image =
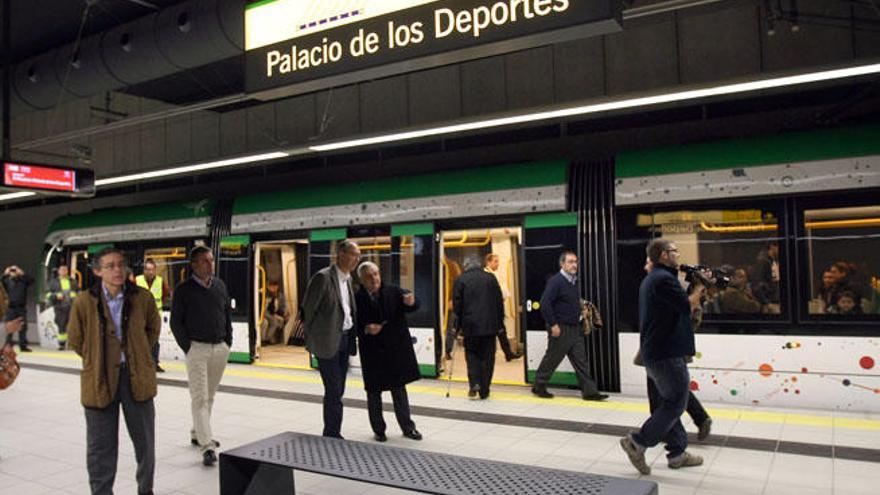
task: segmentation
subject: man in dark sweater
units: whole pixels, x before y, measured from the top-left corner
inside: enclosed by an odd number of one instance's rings
[[[4,270],[2,282],[8,297],[8,308],[5,317],[6,322],[12,321],[21,318],[23,323],[19,334],[18,332],[20,352],[31,352],[27,339],[27,292],[28,288],[33,282],[33,278],[28,275],[18,266],[12,265]],[[8,333],[5,342],[12,345],[14,333]]]
[[[638,432],[621,438],[620,444],[634,466],[642,474],[650,474],[651,470],[645,459],[645,450],[656,445],[662,441],[666,443],[668,466],[673,469],[702,465],[703,459],[687,452],[687,436],[680,418],[687,407],[690,381],[686,358],[695,354],[694,335],[691,320],[691,309],[699,304],[699,291],[690,299],[677,278],[680,255],[676,245],[668,240],[660,238],[651,241],[646,251],[653,267],[639,288],[640,350],[648,376],[653,382],[659,397],[651,415]]]
[[[185,353],[190,394],[193,425],[190,433],[191,443],[200,447],[203,465],[212,466],[217,460],[216,451],[220,444],[213,439],[210,420],[214,397],[225,369],[232,340],[231,307],[227,290],[223,281],[214,276],[214,257],[212,251],[204,246],[197,246],[190,252],[190,261],[193,275],[174,290],[170,324],[177,343]]]
[[[578,259],[575,253],[566,250],[559,257],[560,271],[549,279],[540,301],[540,309],[548,331],[547,350],[538,368],[532,393],[543,398],[552,398],[553,394],[547,391],[547,385],[552,375],[566,355],[575,371],[584,400],[607,400],[607,395],[599,393],[596,383],[589,374],[583,332],[580,322],[583,317],[581,301],[577,286]]]

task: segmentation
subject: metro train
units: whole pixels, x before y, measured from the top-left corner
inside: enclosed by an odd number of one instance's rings
[[[422,375],[447,378],[442,344],[449,318],[451,286],[465,257],[498,254],[501,263],[495,273],[505,293],[506,330],[514,349],[525,353],[525,359],[512,361],[495,378],[504,383],[531,383],[548,341],[538,303],[546,278],[558,270],[557,257],[562,250],[603,249],[592,237],[607,236],[607,279],[599,280],[582,264],[583,275],[609,295],[598,302],[610,323],[588,342],[593,368],[604,389],[643,396],[645,384],[644,370],[630,363],[638,348],[637,296],[648,240],[659,235],[675,240],[685,262],[715,267],[730,274],[730,285],[711,287],[704,304],[704,322],[697,332],[698,353],[692,364],[692,389],[708,401],[863,411],[880,409],[880,143],[880,125],[855,127],[625,152],[616,155],[604,193],[611,218],[609,228],[597,230],[587,222],[589,212],[572,197],[583,175],[574,170],[606,165],[552,161],[496,166],[237,197],[230,203],[210,200],[106,210],[58,218],[47,231],[42,281],[61,263],[67,264],[82,287],[94,282],[88,262],[97,251],[110,244],[125,251],[134,274],[139,274],[145,260],[152,260],[171,288],[187,276],[187,251],[199,243],[219,250],[217,275],[226,281],[233,302],[234,336],[231,361],[309,369],[316,365],[297,340],[298,305],[310,275],[331,262],[338,242],[346,238],[358,241],[364,257],[379,264],[383,279],[413,291],[423,304],[408,318]],[[44,345],[54,344],[57,334],[50,305],[39,304],[40,337]],[[162,360],[182,359],[167,325],[167,307],[161,336]],[[550,383],[562,386],[576,384],[572,368],[565,361]],[[280,309],[276,299],[284,300],[283,323],[270,327],[268,315]]]

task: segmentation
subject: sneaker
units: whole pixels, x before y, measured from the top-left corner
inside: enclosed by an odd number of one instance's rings
[[[668,467],[672,469],[677,469],[685,467],[691,467],[703,465],[703,458],[700,456],[691,454],[686,451],[674,458],[668,460]]]
[[[551,399],[555,396],[546,390],[546,388],[542,387],[533,387],[531,390],[533,394],[541,398]]]
[[[213,466],[217,459],[216,453],[212,450],[206,450],[203,455],[203,465],[208,466]]]
[[[631,436],[628,435],[622,438],[621,438],[619,442],[622,448],[628,456],[631,463],[641,474],[648,475],[651,473],[651,469],[645,459],[644,450],[640,449],[632,440]]]
[[[711,433],[712,419],[708,417],[699,427],[697,438],[697,440],[702,441],[706,439]]]

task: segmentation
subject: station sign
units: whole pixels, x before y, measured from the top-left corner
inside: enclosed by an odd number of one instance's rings
[[[269,98],[299,93],[520,50],[548,44],[621,31],[621,2],[614,0],[262,0],[245,6],[246,92],[257,98]]]
[[[95,180],[93,171],[86,169],[70,168],[50,165],[3,161],[2,188],[49,194],[72,196],[93,196],[95,192]]]

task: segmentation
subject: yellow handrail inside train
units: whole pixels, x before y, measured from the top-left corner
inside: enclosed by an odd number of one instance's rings
[[[476,247],[480,247],[488,245],[491,241],[491,235],[489,231],[486,231],[485,236],[487,237],[483,240],[479,241],[468,242],[468,231],[463,231],[461,240],[453,241],[447,241],[445,238],[443,241],[444,248]]]
[[[261,306],[257,326],[261,325],[265,317],[265,313],[267,308],[266,291],[266,270],[260,265],[256,265],[259,271],[261,276],[260,281],[260,285],[258,289],[261,297],[262,302]]]

